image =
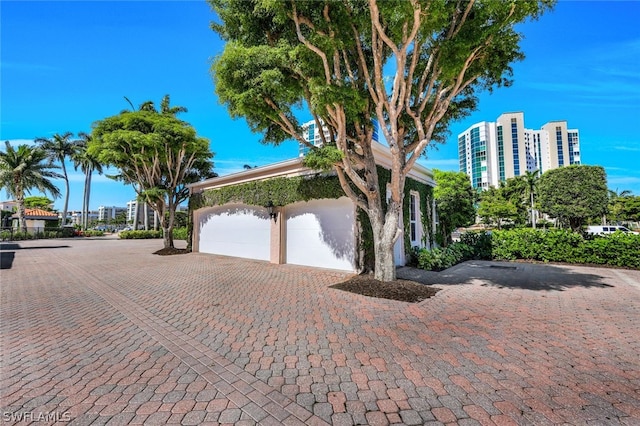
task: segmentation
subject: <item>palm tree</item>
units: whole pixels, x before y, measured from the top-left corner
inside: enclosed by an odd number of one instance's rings
[[[0,152],[0,187],[4,188],[10,196],[14,197],[18,205],[18,216],[20,229],[26,233],[24,196],[34,188],[42,192],[48,192],[56,199],[60,194],[59,189],[50,181],[63,176],[51,170],[57,168],[52,163],[48,155],[42,148],[25,145],[19,145],[16,151],[7,140],[5,141],[5,152]]]
[[[524,177],[526,184],[527,191],[530,199],[531,207],[531,218],[532,228],[536,229],[535,209],[534,202],[534,195],[537,184],[539,172],[537,169],[532,172],[526,170]]]
[[[76,142],[76,149],[72,157],[75,169],[79,167],[85,175],[83,198],[82,217],[82,228],[86,230],[88,226],[88,222],[90,195],[92,175],[95,170],[100,174],[103,172],[101,163],[87,152],[88,143],[91,141],[92,135],[82,132],[77,135],[81,138]]]
[[[608,190],[608,196],[609,200],[608,209],[608,213],[610,213],[609,219],[613,219],[615,221],[619,220],[619,209],[618,205],[622,198],[632,195],[632,191],[628,190],[618,191],[617,187],[616,190]],[[607,224],[607,215],[603,215],[602,224],[605,225]]]
[[[35,142],[41,146],[51,159],[59,162],[62,170],[62,177],[65,182],[65,198],[62,216],[62,226],[66,225],[69,195],[69,181],[65,163],[66,158],[71,158],[74,152],[76,143],[69,139],[74,135],[70,132],[67,132],[61,135],[55,133],[51,139],[43,138],[36,138]]]

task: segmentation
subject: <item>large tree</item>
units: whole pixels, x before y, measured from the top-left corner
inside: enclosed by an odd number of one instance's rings
[[[35,209],[41,209],[47,211],[52,211],[52,205],[54,201],[45,196],[30,196],[24,198],[24,203],[26,208]]]
[[[538,184],[538,201],[542,212],[548,214],[552,217],[568,221],[572,230],[578,231],[586,219],[594,216],[599,217],[606,213],[608,204],[608,192],[604,168],[600,166],[574,165],[546,171],[540,178]]]
[[[434,178],[436,185],[434,192],[434,197],[438,219],[438,226],[439,242],[445,246],[451,241],[451,234],[457,227],[471,225],[475,219],[475,209],[474,204],[475,194],[468,177],[464,172],[442,171],[434,169]]]
[[[506,196],[505,185],[498,188],[491,187],[480,195],[480,202],[478,208],[478,215],[483,219],[484,223],[491,224],[495,223],[499,229],[505,221],[516,221],[519,215],[517,206],[510,198]]]
[[[82,215],[81,224],[82,229],[87,229],[89,221],[90,197],[92,176],[94,171],[98,172],[99,175],[103,173],[102,165],[95,156],[90,154],[88,151],[89,144],[92,139],[92,135],[82,132],[77,135],[81,138],[77,142],[76,148],[72,156],[75,168],[80,168],[85,176],[83,195]]]
[[[173,231],[177,206],[189,197],[186,185],[210,176],[213,165],[211,161],[213,155],[210,150],[208,140],[197,136],[194,128],[187,123],[178,119],[170,108],[159,112],[152,107],[135,111],[123,111],[118,115],[106,118],[94,124],[93,140],[89,142],[88,154],[95,156],[102,164],[114,166],[119,169],[119,174],[115,178],[133,185],[138,195],[138,201],[148,203],[158,215],[163,232],[165,248],[174,248]]]
[[[50,179],[60,178],[63,176],[53,171],[56,167],[43,149],[27,145],[19,145],[16,149],[6,140],[4,152],[0,152],[0,187],[6,190],[9,195],[15,198],[18,208],[19,227],[26,233],[27,229],[25,219],[25,206],[24,199],[26,193],[30,193],[31,189],[36,189],[44,193],[48,192],[55,198],[59,197],[60,192]]]
[[[553,0],[487,1],[350,0],[334,1],[209,0],[220,20],[211,26],[227,43],[222,54],[216,58],[212,67],[217,94],[233,116],[245,116],[252,130],[263,133],[265,142],[277,144],[291,138],[310,147],[312,151],[308,166],[334,168],[344,191],[369,218],[373,231],[376,279],[387,281],[395,279],[393,244],[403,234],[399,224],[402,208],[404,183],[408,173],[430,143],[443,141],[448,122],[466,115],[476,104],[475,91],[510,84],[511,63],[524,57],[518,46],[521,36],[515,29],[516,24],[538,16],[552,4]],[[390,182],[379,185],[372,145],[374,119],[378,124],[392,155]],[[323,148],[312,147],[303,139],[300,124],[294,113],[304,108],[319,126],[327,126],[329,138],[321,132]],[[385,211],[381,200],[386,194],[385,185],[391,194]]]
[[[516,224],[524,225],[527,220],[527,213],[529,202],[527,196],[527,183],[525,175],[513,177],[499,183],[499,187],[497,188],[499,195],[511,204],[516,209],[516,213],[513,215],[508,215],[508,219],[513,221]]]
[[[67,159],[71,159],[74,153],[76,143],[71,139],[74,133],[68,132],[61,134],[55,134],[50,138],[36,138],[35,140],[49,156],[54,161],[59,162],[65,184],[65,192],[61,226],[66,225],[68,207],[69,193],[69,182],[68,175],[65,163]]]

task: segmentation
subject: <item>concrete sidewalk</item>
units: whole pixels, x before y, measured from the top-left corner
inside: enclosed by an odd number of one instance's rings
[[[438,424],[640,424],[640,271],[492,262],[468,262],[438,274],[402,268],[398,275],[442,287],[436,297],[414,304],[364,297],[329,288],[350,276],[339,272],[200,254],[161,257],[151,254],[162,246],[160,241],[67,239],[30,241],[2,244],[0,333],[0,407],[3,424],[237,424],[337,424]]]

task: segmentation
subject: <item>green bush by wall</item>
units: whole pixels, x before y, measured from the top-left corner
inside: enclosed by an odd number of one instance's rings
[[[419,268],[439,271],[450,267],[460,262],[471,259],[500,260],[514,260],[518,259],[548,262],[603,265],[634,268],[640,269],[640,235],[628,234],[620,232],[603,236],[583,236],[570,230],[556,229],[546,230],[542,229],[520,228],[509,230],[499,230],[488,233],[467,233],[462,235],[460,241],[445,248],[436,248],[432,250],[419,249],[414,252],[415,263]]]
[[[119,238],[124,239],[150,239],[163,238],[163,230],[132,230],[130,231],[121,231],[119,234]]]
[[[590,264],[640,268],[640,235],[618,232],[609,235],[584,237],[580,234],[560,229],[543,230],[523,229],[516,229],[505,231],[493,231],[492,236],[492,250],[493,258],[497,260],[508,260],[521,259],[551,262],[560,262]]]

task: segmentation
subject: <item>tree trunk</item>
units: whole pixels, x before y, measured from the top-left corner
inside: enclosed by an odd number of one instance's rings
[[[139,200],[140,196],[136,197],[136,202],[134,210],[134,215],[132,227],[133,230],[137,230],[138,228],[137,224],[138,226],[139,205]],[[138,191],[135,192],[139,195],[142,190],[142,186],[140,184],[138,188]]]
[[[18,211],[19,227],[22,231],[22,232],[26,234],[27,230],[25,215],[26,217],[26,211],[24,203],[24,196],[21,191],[17,194]]]
[[[374,268],[374,278],[381,281],[392,281],[396,279],[396,272],[394,254],[394,247],[397,240],[402,233],[398,226],[399,220],[399,212],[397,207],[395,208],[390,207],[386,215],[383,217],[381,210],[376,208],[367,211],[371,224],[373,232],[375,261]]]
[[[174,248],[173,230],[174,226],[175,216],[175,205],[171,202],[169,202],[168,205],[163,205],[162,209],[154,209],[157,213],[159,215],[160,223],[163,233],[163,238],[164,248]],[[166,212],[168,209],[168,218]]]
[[[87,221],[88,223],[87,216],[88,216],[87,211],[88,207],[87,206],[88,201],[87,200],[88,185],[89,175],[88,175],[85,170],[85,178],[83,196],[83,200],[81,218],[81,229],[86,230],[87,228]]]
[[[61,226],[67,225],[66,224],[68,207],[69,193],[70,189],[69,188],[69,182],[66,170],[66,167],[64,163],[64,157],[61,161],[62,171],[63,169],[63,174],[65,182],[65,199],[62,216]]]
[[[532,228],[535,229],[536,229],[536,221],[534,207],[534,202],[533,191],[531,194],[531,216]]]
[[[90,201],[91,187],[92,175],[92,171],[90,171],[88,177],[87,183],[86,202],[85,223],[86,221],[85,226],[88,227],[89,223]]]

